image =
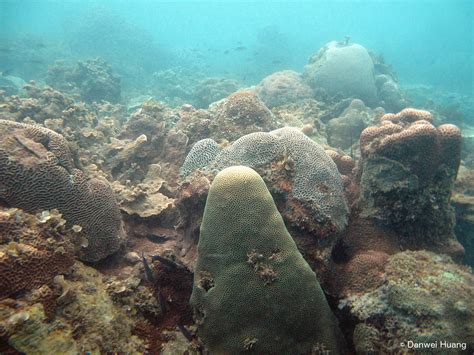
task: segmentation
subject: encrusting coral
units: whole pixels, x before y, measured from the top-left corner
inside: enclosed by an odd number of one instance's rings
[[[21,353],[50,353],[73,354],[89,352],[94,353],[121,352],[144,352],[147,347],[143,340],[132,334],[135,320],[114,304],[107,292],[100,273],[92,268],[76,262],[68,273],[54,277],[54,287],[59,293],[59,297],[55,299],[56,309],[52,319],[47,319],[44,305],[38,302],[33,295],[28,295],[24,298],[16,299],[7,299],[0,302],[0,340],[6,339],[10,347]]]
[[[74,263],[75,246],[73,242],[77,234],[66,227],[66,222],[57,211],[43,211],[36,216],[24,212],[18,209],[12,208],[10,209],[0,209],[0,299],[42,286],[51,282],[56,275],[66,272]],[[81,242],[77,241],[78,247]]]
[[[343,346],[338,336],[337,324],[314,273],[305,262],[285,227],[284,223],[262,178],[252,169],[242,166],[234,166],[222,170],[214,180],[207,199],[198,250],[198,262],[195,272],[193,292],[191,302],[196,312],[199,335],[212,354],[230,353],[303,354],[323,349],[338,354]]]
[[[121,216],[112,190],[107,181],[95,178],[89,178],[79,169],[77,156],[68,143],[61,135],[43,127],[4,120],[0,120],[0,132],[4,138],[0,143],[0,199],[6,202],[9,206],[21,208],[29,212],[35,212],[57,208],[66,220],[68,226],[77,225],[81,227],[80,235],[86,238],[88,242],[80,251],[80,257],[87,261],[97,261],[117,251],[123,238]]]
[[[474,349],[474,280],[471,270],[453,263],[450,258],[425,251],[404,251],[390,257],[384,271],[381,284],[378,288],[348,297],[340,301],[339,307],[348,310],[357,323],[354,336],[355,347],[361,354],[374,349],[378,353],[399,353],[406,352],[407,340],[415,343],[438,342],[438,350],[445,350],[469,353]],[[441,342],[452,344],[450,348],[442,347]]]

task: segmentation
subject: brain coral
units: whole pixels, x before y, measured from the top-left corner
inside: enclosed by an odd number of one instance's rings
[[[402,343],[410,340],[414,342],[426,342],[445,341],[449,343],[465,343],[467,348],[460,352],[461,348],[454,349],[453,353],[471,353],[474,349],[474,279],[471,271],[453,263],[449,257],[437,255],[426,251],[405,251],[394,255],[390,257],[386,266],[382,284],[375,290],[343,299],[340,303],[340,308],[347,307],[350,313],[359,324],[364,324],[372,329],[371,334],[376,337],[370,343],[365,345],[362,353],[371,350],[374,345],[376,353],[405,353]]]
[[[204,167],[208,165],[213,161],[220,151],[219,146],[215,141],[209,138],[205,138],[195,143],[186,158],[181,168],[181,174],[186,176],[196,169]]]
[[[264,78],[258,85],[256,89],[257,94],[263,101],[270,108],[286,104],[288,104],[312,97],[312,90],[301,78],[300,74],[291,70],[286,70],[284,71],[276,72]]]
[[[308,138],[298,129],[286,127],[268,133],[260,132],[252,133],[244,136],[222,150],[208,167],[209,171],[218,171],[233,165],[243,165],[257,169],[269,186],[274,196],[279,196],[278,201],[280,210],[287,220],[319,235],[327,235],[327,233],[342,230],[346,225],[348,211],[344,195],[341,177],[335,164],[320,145]],[[192,151],[186,159],[190,161],[198,161],[203,153],[199,150],[197,158]]]
[[[221,171],[213,181],[206,203],[198,249],[198,259],[191,302],[196,311],[199,334],[211,353],[295,354],[309,353],[323,348],[337,354],[341,347],[336,323],[314,273],[300,254],[281,217],[263,180],[254,170],[241,166],[234,166]]]
[[[122,225],[121,216],[112,190],[106,181],[94,178],[88,179],[82,171],[77,168],[77,159],[64,138],[60,135],[46,128],[9,121],[0,120],[0,131],[3,138],[0,144],[0,199],[6,202],[10,206],[21,208],[29,212],[34,212],[52,209],[58,209],[66,220],[68,226],[79,225],[82,229],[81,233],[88,241],[88,245],[82,248],[80,257],[87,261],[97,261],[118,250],[121,241]]]
[[[367,128],[361,133],[360,144],[362,157],[361,166],[361,204],[364,216],[377,218],[407,239],[412,238],[417,246],[423,245],[432,247],[436,244],[445,244],[446,240],[453,239],[454,214],[450,205],[450,195],[460,162],[461,142],[460,130],[456,126],[448,124],[436,128],[430,123],[431,117],[429,112],[410,109],[405,109],[396,115],[390,114],[383,116],[379,125]]]
[[[342,98],[357,98],[363,100],[366,105],[372,106],[377,103],[377,94],[374,75],[374,64],[367,50],[359,44],[343,44],[339,42],[329,42],[314,55],[310,58],[309,62],[305,67],[303,77],[314,90],[322,89],[332,96],[342,95]]]

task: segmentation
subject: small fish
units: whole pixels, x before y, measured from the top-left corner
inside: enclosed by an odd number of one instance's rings
[[[281,64],[282,62],[282,60],[278,59],[276,59],[272,61],[272,65],[273,63],[274,65],[277,64]]]
[[[247,50],[247,47],[243,46],[238,46],[233,50],[238,51],[243,51]]]
[[[159,255],[155,255],[153,256],[152,257],[152,261],[158,260],[159,261],[169,270],[174,269],[182,269],[183,267],[175,262],[167,258],[163,257]]]
[[[6,70],[1,72],[1,76],[9,76],[13,71],[13,69],[8,69]]]
[[[148,263],[145,257],[143,251],[142,254],[142,259],[145,271],[145,274],[148,281],[152,283],[155,283],[156,279],[155,280],[155,276]]]
[[[229,54],[229,50],[226,50],[222,53],[225,55]]]
[[[187,340],[191,342],[195,339],[195,335],[190,331],[183,325],[182,324],[178,324],[178,327],[182,333],[186,338]]]
[[[167,303],[165,298],[160,289],[157,290],[159,300],[160,308],[161,313],[164,314],[167,310]]]
[[[165,235],[154,234],[150,234],[145,237],[150,241],[154,243],[159,243],[157,244],[163,243],[171,238]]]

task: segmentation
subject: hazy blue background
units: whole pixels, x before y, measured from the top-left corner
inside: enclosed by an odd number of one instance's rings
[[[347,34],[351,40],[382,54],[387,62],[393,65],[402,83],[419,83],[438,86],[468,94],[473,94],[473,67],[474,57],[473,0],[419,1],[284,1],[247,1],[66,1],[0,0],[0,37],[10,39],[22,33],[32,34],[43,39],[47,48],[57,42],[65,43],[74,56],[89,57],[94,54],[112,57],[112,53],[103,52],[108,43],[116,42],[130,56],[116,57],[121,59],[112,65],[120,65],[119,61],[137,60],[136,64],[156,70],[188,61],[214,74],[233,76],[247,82],[256,82],[266,74],[289,67],[300,72],[310,56],[329,40],[342,40]],[[121,25],[113,24],[102,33],[100,27],[95,32],[96,40],[89,33],[84,36],[84,24],[98,15],[112,18],[111,22],[123,21]],[[138,50],[134,48],[127,49],[127,39],[117,39],[119,28],[125,28],[138,37],[144,38]],[[0,50],[0,56],[6,55]]]

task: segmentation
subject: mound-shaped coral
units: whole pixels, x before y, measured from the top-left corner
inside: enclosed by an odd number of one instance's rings
[[[361,191],[360,204],[363,216],[377,219],[394,230],[403,237],[400,242],[408,246],[429,248],[448,253],[453,256],[462,254],[462,248],[455,240],[453,231],[454,223],[454,215],[450,202],[450,195],[460,162],[461,142],[460,130],[454,125],[446,124],[436,128],[430,123],[432,115],[428,112],[411,109],[406,109],[397,114],[387,114],[382,117],[380,125],[367,128],[361,134],[360,143],[362,157],[360,187]]]
[[[266,77],[257,85],[256,90],[258,95],[269,108],[297,102],[312,97],[312,90],[301,78],[300,74],[291,70],[286,70],[284,71],[276,72]]]
[[[365,104],[372,106],[377,103],[377,94],[374,77],[374,65],[371,57],[366,49],[360,45],[356,44],[349,44],[338,42],[329,42],[314,55],[310,58],[309,62],[305,67],[303,77],[314,91],[323,90],[331,96],[343,96],[340,98],[357,98],[363,100]]]
[[[362,130],[378,118],[384,113],[381,108],[372,110],[364,105],[362,101],[355,98],[339,117],[334,118],[329,121],[326,128],[328,137],[328,142],[330,146],[342,149],[349,149],[358,142]]]
[[[206,108],[212,103],[222,99],[235,92],[239,89],[239,84],[237,81],[230,79],[218,77],[211,77],[200,81],[196,86],[193,97],[194,97],[196,102],[196,106],[200,108]]]
[[[57,211],[52,212],[44,211],[36,216],[11,208],[13,209],[0,209],[0,299],[13,295],[19,292],[38,288],[51,282],[56,275],[66,272],[74,264],[74,250],[72,241],[75,233],[65,227],[65,221]]]
[[[46,128],[9,121],[0,120],[0,131],[3,138],[0,144],[0,198],[10,206],[21,208],[29,212],[36,212],[44,210],[58,209],[66,220],[68,226],[77,225],[82,229],[80,234],[88,239],[88,245],[81,250],[81,259],[88,261],[97,261],[118,250],[121,240],[122,223],[120,213],[112,190],[106,181],[95,178],[88,179],[82,171],[78,169],[77,156],[62,136]]]
[[[242,137],[216,155],[215,146],[207,142],[199,146],[208,147],[210,157],[215,156],[214,160],[207,168],[208,172],[218,171],[230,166],[239,164],[254,168],[260,173],[268,185],[285,219],[291,224],[320,236],[325,236],[329,233],[342,230],[346,226],[348,212],[343,192],[343,187],[340,175],[335,164],[321,146],[304,135],[300,130],[286,127],[267,133],[261,132],[253,133]],[[186,160],[190,162],[198,162],[202,159],[203,153],[201,149],[197,149],[195,154],[191,151]],[[186,167],[185,171],[191,170]]]
[[[213,124],[217,126],[222,138],[234,140],[243,135],[254,132],[266,131],[277,128],[278,123],[271,111],[267,108],[258,95],[251,91],[244,91],[234,93],[222,100],[210,106],[209,110],[215,115]]]
[[[239,353],[246,352],[260,354],[309,353],[323,349],[337,354],[341,349],[336,322],[313,271],[307,265],[287,231],[283,221],[261,177],[252,169],[240,165],[222,170],[214,180],[207,199],[199,244],[199,253],[191,302],[196,311],[199,335],[212,353]]]
[[[385,268],[383,283],[375,290],[346,298],[339,303],[341,308],[346,307],[355,319],[369,329],[362,329],[358,325],[354,334],[355,348],[363,352],[374,350],[378,353],[394,353],[405,352],[409,341],[416,343],[437,343],[436,350],[468,353],[474,351],[474,279],[471,272],[453,263],[450,258],[423,251],[406,251],[391,256]],[[371,336],[362,340],[360,332]]]

